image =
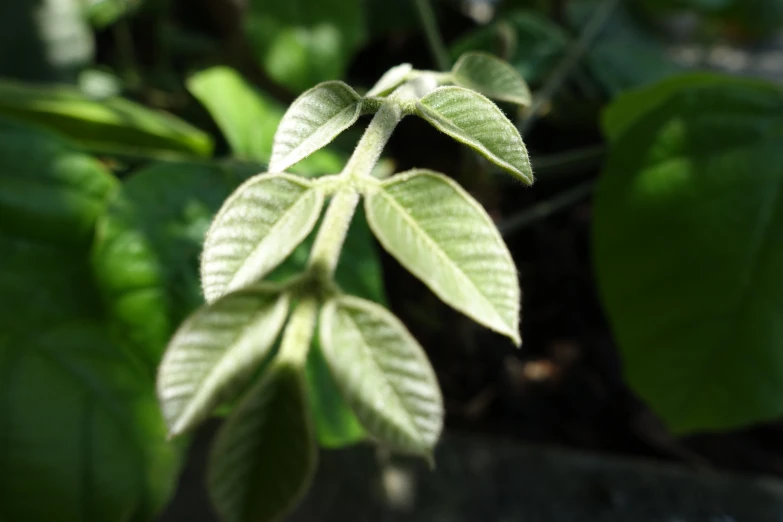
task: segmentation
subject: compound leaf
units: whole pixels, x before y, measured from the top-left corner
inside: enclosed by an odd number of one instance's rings
[[[526,148],[518,131],[494,103],[479,93],[461,87],[452,86],[438,88],[417,102],[417,114],[446,134],[472,148],[528,185],[533,182],[533,175]]]
[[[273,363],[240,404],[217,435],[209,463],[208,484],[212,501],[224,522],[263,522],[278,521],[293,508],[309,486],[316,466],[317,454],[301,370],[279,363]]]
[[[233,391],[241,388],[269,355],[279,332],[287,316],[289,298],[270,288],[255,287],[228,294],[195,312],[178,330],[170,342],[159,369],[157,387],[159,400],[171,435],[176,435],[192,427],[205,418]]]
[[[382,306],[359,298],[344,296],[328,302],[322,310],[320,321],[320,336],[323,353],[343,394],[364,427],[372,437],[396,450],[429,458],[441,432],[443,421],[443,405],[436,377],[423,350],[398,319]]]
[[[519,330],[520,292],[516,269],[512,258],[493,222],[481,206],[454,181],[431,171],[415,170],[395,177],[383,183],[381,189],[367,196],[365,206],[370,226],[384,248],[446,303],[483,325],[512,339],[516,344],[520,344]]]
[[[456,85],[477,91],[490,98],[517,104],[523,106],[528,106],[531,102],[531,93],[526,83],[517,71],[509,64],[487,53],[479,52],[469,52],[461,56],[452,69],[452,79]]]
[[[410,72],[413,70],[412,65],[408,63],[404,63],[393,67],[383,74],[373,87],[365,95],[369,97],[376,96],[382,96],[390,92],[405,81]]]
[[[783,323],[780,312],[783,307],[783,243],[780,236],[783,229],[783,132],[783,91],[776,85],[756,81],[714,77],[711,84],[700,74],[695,81],[664,82],[667,94],[658,89],[649,89],[653,109],[622,123],[622,132],[614,138],[612,151],[598,185],[595,204],[594,240],[595,264],[601,294],[618,341],[629,383],[676,433],[732,429],[783,416]]]
[[[282,119],[275,135],[270,164],[270,172],[282,172],[331,142],[341,133],[356,122],[361,112],[361,98],[351,87],[340,81],[328,81],[320,84],[302,94],[288,109]]]
[[[238,188],[226,202],[215,218],[207,234],[202,257],[201,272],[202,287],[207,301],[212,302],[224,293],[240,288],[261,278],[285,259],[307,236],[314,227],[323,205],[323,195],[306,179],[286,174],[262,174],[252,178]]]

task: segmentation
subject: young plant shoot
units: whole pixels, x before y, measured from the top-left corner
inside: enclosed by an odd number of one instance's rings
[[[381,245],[446,303],[486,327],[504,335],[519,346],[520,289],[514,262],[496,227],[481,205],[451,179],[431,171],[415,169],[381,181],[372,172],[397,124],[407,115],[420,116],[444,133],[469,146],[526,184],[533,181],[528,155],[518,130],[487,97],[526,106],[531,100],[527,85],[511,66],[484,52],[465,54],[448,74],[414,70],[408,64],[391,68],[364,97],[339,80],[322,83],[301,95],[289,108],[277,129],[269,172],[257,175],[238,188],[214,218],[205,240],[200,278],[207,303],[185,321],[171,340],[158,373],[158,395],[171,437],[192,429],[228,401],[239,400],[215,440],[209,467],[209,490],[214,505],[224,522],[263,522],[280,520],[294,507],[308,487],[316,467],[317,445],[304,384],[305,361],[316,335],[335,382],[369,437],[384,447],[430,460],[443,427],[443,404],[435,374],[421,346],[394,315],[381,305],[343,293],[333,277],[356,206],[362,201],[371,228]],[[284,172],[336,138],[363,114],[375,115],[342,172],[313,180]],[[305,272],[280,285],[263,281],[313,230],[328,202]]]

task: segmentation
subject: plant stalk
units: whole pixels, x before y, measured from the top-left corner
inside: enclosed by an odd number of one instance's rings
[[[434,61],[440,71],[447,71],[450,67],[450,59],[438,27],[434,11],[432,6],[430,0],[414,0],[430,49]]]
[[[318,304],[315,298],[307,297],[297,304],[285,328],[277,360],[289,362],[293,366],[300,368],[304,367],[315,330],[317,317]]]

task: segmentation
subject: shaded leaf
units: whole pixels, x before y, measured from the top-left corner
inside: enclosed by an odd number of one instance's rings
[[[316,466],[317,454],[311,426],[301,370],[278,363],[272,365],[248,393],[217,435],[209,462],[208,483],[211,499],[224,522],[255,522],[278,521],[293,509],[310,484]]]
[[[622,353],[628,381],[676,433],[737,428],[783,415],[783,324],[780,313],[783,293],[783,242],[779,241],[783,230],[783,173],[781,153],[783,149],[783,91],[778,86],[745,80],[728,79],[707,84],[684,82],[664,98],[651,88],[655,108],[639,118],[616,139],[596,192],[594,236],[595,265],[602,297]]]
[[[170,434],[176,435],[193,427],[210,415],[218,404],[242,389],[248,379],[268,357],[288,314],[289,298],[271,288],[257,287],[227,294],[210,305],[202,307],[182,324],[170,342],[159,369],[157,385],[158,395]]]
[[[156,156],[176,153],[209,156],[212,150],[212,144],[209,136],[187,123],[171,115],[150,109],[127,100],[115,97],[99,100],[91,99],[77,89],[63,85],[51,86],[33,85],[7,80],[0,80],[0,114],[56,131],[70,139],[74,143],[97,152]]]
[[[262,174],[253,178],[238,188],[221,209],[209,229],[204,246],[201,267],[202,288],[207,301],[211,302],[221,295],[257,281],[284,260],[305,238],[313,228],[323,205],[323,194],[305,179],[287,174]]]
[[[269,2],[265,0],[249,0],[245,27],[245,32],[264,70],[271,78],[295,91],[300,92],[318,83],[343,77],[354,51],[361,45],[365,38],[364,2],[360,0],[299,0],[295,2]]]
[[[344,296],[327,303],[322,310],[320,322],[320,337],[324,355],[344,396],[369,434],[383,444],[402,452],[421,455],[429,459],[441,433],[444,414],[442,400],[436,377],[423,350],[398,319],[383,307],[359,298]]]
[[[460,87],[441,87],[421,99],[417,104],[417,114],[454,139],[471,147],[489,160],[513,174],[518,179],[527,184],[533,183],[533,174],[526,149],[518,130],[492,102],[479,93]]]
[[[118,20],[139,8],[143,0],[82,0],[86,2],[86,13],[90,23],[98,29],[102,29],[114,23]]]
[[[446,303],[483,325],[510,338],[519,346],[520,289],[514,262],[493,222],[481,205],[454,182],[443,176],[429,171],[415,170],[394,177],[382,184],[382,188],[366,197],[365,205],[369,223],[374,233],[384,248]]]
[[[270,172],[282,172],[331,142],[342,132],[355,123],[361,112],[361,97],[351,88],[342,82],[332,81],[322,83],[302,94],[288,109],[282,119],[275,135],[270,168]]]
[[[233,69],[226,67],[214,67],[202,71],[190,77],[187,83],[188,89],[209,111],[226,137],[234,155],[238,158],[257,161],[267,166],[271,159],[275,133],[286,111],[277,101],[252,86]],[[289,170],[292,172],[306,174],[339,172],[344,164],[344,159],[329,150],[320,150],[311,155]]]
[[[373,87],[366,93],[366,97],[378,96],[382,96],[389,93],[405,81],[413,69],[410,63],[405,63],[393,67],[383,74]]]
[[[477,91],[490,98],[526,106],[531,103],[531,93],[526,83],[515,69],[509,64],[487,53],[475,52],[469,52],[461,56],[452,69],[453,82],[460,86]]]

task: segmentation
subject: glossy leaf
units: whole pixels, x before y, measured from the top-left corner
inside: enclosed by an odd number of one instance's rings
[[[46,134],[20,128],[10,135],[0,130],[0,150],[24,151],[19,144],[35,144],[40,154],[27,156],[26,177],[37,182],[28,193],[24,214],[4,214],[0,222],[0,380],[4,384],[0,423],[4,449],[0,453],[0,509],[5,520],[57,522],[113,522],[154,520],[172,492],[179,471],[180,449],[166,441],[165,427],[153,393],[153,376],[140,366],[123,340],[106,326],[102,304],[90,276],[87,260],[92,225],[114,186],[109,174]],[[6,187],[21,183],[16,155],[1,153],[0,158],[0,179],[13,179]],[[36,227],[17,226],[10,232],[10,224],[37,223]],[[19,208],[0,203],[4,210]]]
[[[533,175],[526,148],[517,129],[491,101],[479,93],[460,87],[441,87],[421,99],[417,104],[417,114],[434,126],[456,140],[469,146],[494,163],[508,171],[526,184],[532,183]]]
[[[271,161],[274,136],[285,112],[280,103],[252,86],[233,69],[226,67],[215,67],[201,71],[189,78],[187,84],[189,90],[209,111],[224,134],[232,150],[234,156],[241,159],[257,161],[266,166]],[[346,161],[338,155],[328,150],[319,150],[288,170],[307,175],[339,172]]]
[[[622,354],[629,383],[678,434],[704,430],[731,429],[783,416],[783,323],[780,312],[783,306],[783,241],[782,156],[783,91],[778,86],[749,80],[716,80],[712,84],[686,83],[663,98],[653,89],[654,109],[639,117],[615,141],[596,193],[594,233],[595,264],[602,297]]]
[[[316,466],[317,452],[311,426],[301,370],[275,362],[248,393],[217,435],[210,458],[208,477],[209,492],[217,511],[224,522],[263,522],[280,520],[295,506],[310,484]]]
[[[280,263],[300,244],[313,228],[323,205],[323,194],[305,179],[285,174],[263,174],[253,178],[238,188],[223,206],[210,227],[205,241],[201,267],[201,277],[204,294],[209,303],[225,293],[257,281]]]
[[[58,132],[76,144],[98,152],[157,156],[175,153],[209,156],[212,150],[212,142],[208,135],[172,115],[152,110],[122,98],[91,99],[76,89],[65,85],[49,86],[25,84],[8,80],[0,80],[0,114]]]
[[[420,279],[442,300],[486,327],[507,336],[519,346],[520,289],[514,262],[493,222],[478,202],[454,182],[443,176],[429,171],[410,171],[384,182],[381,189],[367,196],[365,205],[369,223],[380,244],[405,267]]]
[[[208,226],[223,202],[248,174],[246,170],[232,165],[213,163],[166,163],[152,165],[133,173],[114,194],[105,213],[99,220],[92,255],[94,274],[108,315],[113,326],[133,343],[140,359],[154,371],[157,367],[165,347],[178,325],[204,302],[199,276],[199,258]]]
[[[366,93],[366,97],[378,96],[382,96],[387,94],[404,82],[413,69],[411,64],[405,63],[393,67],[383,74],[373,87]]]
[[[320,336],[323,352],[338,385],[364,427],[373,438],[397,451],[420,455],[430,459],[442,429],[444,411],[437,380],[424,351],[399,320],[383,307],[362,299],[345,296],[329,302],[323,308],[320,321]]]
[[[357,120],[361,112],[361,98],[352,88],[342,82],[334,81],[323,83],[305,92],[292,104],[283,117],[275,135],[270,168],[270,172],[282,172],[328,144]]]
[[[258,58],[263,69],[271,78],[299,93],[320,82],[342,78],[355,50],[362,44],[366,35],[364,9],[364,2],[360,0],[298,0],[294,2],[269,2],[265,0],[249,0],[245,23],[245,31],[252,48]]]
[[[531,103],[531,93],[526,83],[517,71],[509,64],[487,53],[475,52],[470,52],[461,56],[452,69],[452,79],[456,85],[477,91],[490,98],[526,106]]]
[[[170,342],[158,373],[157,389],[163,412],[171,435],[176,435],[193,427],[203,420],[228,396],[233,396],[268,357],[288,314],[289,299],[272,288],[258,287],[233,292],[198,310],[182,324]]]

